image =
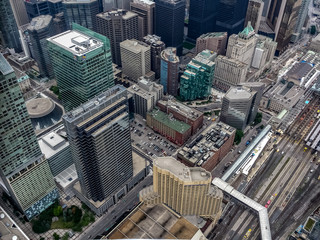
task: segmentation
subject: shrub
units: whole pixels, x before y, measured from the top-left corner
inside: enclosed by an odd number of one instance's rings
[[[54,240],[59,240],[60,239],[60,235],[56,233],[53,233],[53,236]]]

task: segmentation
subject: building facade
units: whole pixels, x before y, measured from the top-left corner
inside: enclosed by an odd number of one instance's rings
[[[68,29],[72,29],[72,24],[75,23],[80,25],[91,30],[96,30],[96,15],[100,12],[99,9],[99,4],[98,0],[89,0],[85,1],[71,0],[64,0],[63,2],[63,6]]]
[[[299,12],[296,25],[293,33],[292,40],[290,41],[294,42],[298,41],[302,36],[303,32],[306,32],[306,30],[304,26],[308,15],[308,10],[310,5],[310,1],[312,0],[302,0],[301,6]]]
[[[120,43],[128,39],[138,39],[138,15],[135,13],[121,9],[116,10],[111,10],[107,12],[103,13],[99,13],[97,16],[97,32],[107,37],[110,41],[113,62],[120,66],[121,64]]]
[[[160,78],[161,62],[161,52],[165,49],[165,45],[164,43],[159,36],[153,35],[148,35],[143,38],[143,41],[149,45],[150,45],[151,51],[151,69],[155,74],[155,79],[159,79]]]
[[[204,34],[197,38],[196,43],[196,52],[197,54],[207,49],[215,52],[219,55],[224,55],[226,51],[227,37],[227,32],[211,32]]]
[[[164,112],[169,115],[172,114],[172,116],[176,119],[180,121],[182,121],[191,126],[191,134],[194,135],[203,125],[203,113],[193,108],[191,108],[175,100],[158,100],[157,105],[162,112]]]
[[[41,152],[27,110],[20,88],[15,75],[14,71],[5,59],[0,53],[0,95],[1,99],[0,124],[0,132],[1,136],[0,143],[0,155],[1,161],[0,165],[1,185],[4,189],[11,197],[28,219],[30,219],[42,212],[53,203],[59,196],[47,161]]]
[[[184,33],[184,24],[185,10],[186,4],[185,0],[156,0],[155,3],[156,4],[155,9],[155,34],[161,37],[162,41],[169,47],[173,47],[177,48],[177,53],[179,56],[182,54],[182,50]]]
[[[130,7],[131,11],[137,14],[139,19],[138,22],[138,26],[139,40],[141,40],[142,41],[144,37],[150,34],[151,36],[154,32],[154,18],[155,4],[153,1],[149,0],[132,0],[134,1],[130,2]]]
[[[53,69],[49,55],[47,47],[47,43],[46,39],[54,35],[54,29],[52,17],[49,15],[41,15],[41,16],[33,18],[28,28],[27,29],[30,40],[31,46],[30,46],[33,57],[37,63],[41,77],[47,77],[50,79],[54,77]]]
[[[142,77],[141,80],[139,80],[137,85],[133,85],[128,88],[128,93],[133,95],[134,103],[134,112],[140,115],[144,118],[146,119],[147,112],[151,111],[155,106],[158,100],[162,98],[163,96],[163,86],[150,81]]]
[[[257,69],[264,69],[269,67],[272,63],[275,53],[277,47],[277,43],[270,38],[267,37],[262,35],[259,35],[252,62],[251,66]]]
[[[147,125],[155,131],[164,136],[169,140],[174,143],[180,146],[184,144],[189,138],[191,135],[191,126],[182,121],[180,121],[174,118],[169,113],[169,115],[155,108],[152,112],[148,112],[147,114],[147,118],[146,119]]]
[[[109,41],[106,37],[94,32],[79,25],[73,23],[73,29],[52,37],[48,39],[48,48],[54,70],[56,80],[60,91],[61,97],[65,110],[69,111],[92,98],[102,92],[106,90],[114,85],[114,81]]]
[[[29,1],[24,1],[27,13],[28,16],[30,21],[34,18],[39,16],[42,15],[50,15],[53,17],[57,14],[63,12],[63,9],[62,0],[27,0]]]
[[[72,155],[76,168],[82,192],[84,196],[95,201],[102,201],[118,190],[123,184],[133,176],[133,167],[131,143],[129,119],[127,93],[124,87],[117,85],[98,95],[84,104],[63,116],[63,119],[71,148]]]
[[[15,20],[14,14],[9,0],[3,0],[1,1],[0,2],[0,45],[6,47],[15,49],[16,52],[21,52],[22,48],[21,43],[19,37],[19,33],[17,24]]]
[[[253,56],[257,41],[257,38],[254,31],[253,27],[252,27],[250,22],[249,21],[247,26],[243,31],[236,35],[236,34],[231,35],[229,38],[227,49],[226,56],[233,59],[236,59],[246,64],[248,68],[251,66]]]
[[[161,52],[161,72],[160,77],[161,75],[160,83],[164,88],[164,93],[169,95],[176,96],[178,95],[178,91],[179,85],[178,81],[179,75],[179,65],[180,61],[178,56],[176,54],[176,49],[174,48],[168,47],[170,48],[167,48]]]
[[[235,59],[231,59],[225,56],[220,55],[216,59],[215,63],[216,63],[215,67],[214,76],[214,86],[224,91],[226,91],[231,87],[229,86],[234,86],[238,85],[238,84],[246,81],[246,77],[247,71],[248,68],[246,64]]]
[[[231,2],[227,0],[219,0],[217,17],[216,26],[215,32],[228,32],[228,35],[237,34],[243,29],[245,21],[247,8],[248,6],[248,0],[235,0]]]
[[[223,195],[221,190],[215,187],[211,186],[212,177],[210,172],[198,167],[194,168],[187,167],[172,157],[163,157],[154,160],[153,171],[153,185],[143,189],[139,194],[140,201],[143,201],[147,204],[157,204],[162,203],[181,215],[196,215],[212,219],[215,224],[221,216]]]
[[[262,12],[264,7],[264,2],[261,0],[250,0],[248,4],[247,12],[246,14],[245,25],[248,26],[246,25],[250,22],[255,32],[258,33],[262,16]]]
[[[221,121],[235,128],[242,130],[246,127],[249,121],[256,93],[255,91],[249,91],[240,87],[235,88],[230,88],[226,95],[223,98],[221,111],[220,118]]]
[[[140,41],[132,39],[134,40],[126,40],[120,43],[120,47],[122,66],[122,72],[132,80],[136,82],[140,78],[138,77],[149,75],[151,71],[151,57],[150,46]]]
[[[214,71],[215,65],[214,61],[217,55],[218,54],[212,52],[208,50],[205,50],[200,53],[188,63],[186,69],[183,74],[180,78],[180,96],[183,101],[189,101],[199,99],[203,99],[209,97],[211,94],[211,88],[213,84]]]
[[[197,38],[203,34],[205,34],[211,32],[215,30],[216,17],[218,9],[217,8],[218,1],[206,0],[190,0],[189,16],[188,31],[188,40],[194,42],[195,42]]]
[[[21,26],[29,23],[28,15],[27,14],[25,5],[24,0],[10,0],[11,2],[12,7],[14,15],[15,16],[16,22],[19,27]]]

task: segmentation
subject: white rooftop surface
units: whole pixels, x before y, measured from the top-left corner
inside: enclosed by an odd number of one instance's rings
[[[230,91],[229,90],[225,96],[226,98],[231,99],[248,99],[250,98],[252,94],[246,90],[241,88],[232,88]]]
[[[64,189],[70,185],[71,184],[78,179],[78,176],[76,171],[75,164],[72,164],[72,165],[63,171],[54,178],[57,183]]]
[[[150,0],[133,0],[134,3],[140,3],[148,5],[156,4],[152,1]]]
[[[271,234],[269,220],[267,209],[265,207],[246,196],[235,189],[230,185],[219,178],[215,178],[212,180],[212,184],[216,186],[223,191],[227,193],[236,199],[244,204],[254,210],[259,214],[259,219],[261,235],[262,240],[271,240]]]
[[[69,142],[56,133],[54,132],[52,132],[46,135],[42,138],[38,140],[39,145],[42,152],[46,157],[46,158],[50,158],[51,157],[66,147],[69,146]]]
[[[203,181],[208,180],[211,176],[211,174],[205,170],[201,168],[195,167],[188,167],[182,163],[172,157],[160,157],[155,160],[154,161],[154,165],[157,166],[162,169],[165,169],[172,173],[183,181]]]
[[[89,52],[90,52],[102,46],[103,46],[103,42],[97,39],[93,38],[75,30],[70,30],[63,33],[56,35],[47,39],[51,42],[78,56],[82,56]]]
[[[261,141],[258,145],[252,152],[253,154],[254,152],[254,156],[250,155],[248,158],[248,159],[241,167],[237,172],[238,174],[238,171],[242,171],[243,174],[248,175],[250,170],[261,153],[271,137],[271,135],[269,132]]]

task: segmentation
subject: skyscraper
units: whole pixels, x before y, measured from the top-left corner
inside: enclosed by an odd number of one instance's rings
[[[117,85],[98,95],[84,104],[63,116],[63,120],[65,125],[72,153],[79,179],[82,193],[88,198],[94,201],[102,201],[112,194],[128,180],[133,176],[133,168],[132,153],[130,131],[128,107],[127,92],[124,87]]]
[[[4,46],[5,47],[14,48],[16,52],[20,52],[22,51],[17,24],[15,20],[12,8],[9,0],[1,0],[0,3],[0,44]]]
[[[188,29],[188,39],[191,41],[195,42],[198,37],[203,34],[214,31],[215,29],[217,10],[217,2],[219,1],[213,0],[190,0],[189,18]]]
[[[299,15],[298,16],[297,21],[292,38],[292,41],[295,42],[301,38],[301,35],[303,31],[305,22],[306,19],[309,11],[308,10],[310,3],[311,0],[302,0],[301,6],[299,11]]]
[[[69,111],[92,98],[102,92],[106,90],[114,85],[114,79],[113,74],[109,40],[106,37],[85,28],[77,24],[73,24],[73,29],[52,37],[48,39],[48,48],[58,86],[60,90],[62,100],[65,110]]]
[[[208,50],[205,50],[200,53],[188,63],[186,69],[180,79],[180,97],[185,101],[207,98],[211,93],[211,89],[213,82],[215,64],[214,61],[217,55],[216,53],[212,53]]]
[[[246,14],[245,25],[247,25],[249,21],[250,21],[253,28],[256,33],[258,33],[262,16],[262,12],[264,7],[264,2],[261,0],[250,0],[248,6],[247,12]]]
[[[239,33],[243,29],[245,21],[246,13],[248,4],[248,0],[235,0],[231,1],[227,0],[219,0],[217,17],[216,26],[215,32],[228,32],[228,35],[235,34]]]
[[[160,36],[162,40],[166,45],[168,47],[173,47],[177,48],[177,54],[180,56],[182,53],[182,49],[184,32],[184,24],[185,10],[186,4],[185,0],[156,0],[155,15],[155,31],[156,35]]]
[[[121,9],[116,10],[112,10],[104,13],[97,14],[97,32],[107,37],[110,41],[113,62],[120,66],[121,66],[120,42],[124,41],[128,39],[138,39],[138,15],[135,13]]]
[[[229,125],[238,129],[243,130],[247,125],[250,119],[250,115],[252,111],[253,103],[257,92],[248,90],[241,87],[233,87],[229,89],[229,90],[223,98],[221,111],[220,120],[225,123]]]
[[[38,65],[41,77],[45,77],[52,78],[54,75],[51,62],[49,56],[47,48],[47,43],[46,39],[54,35],[54,28],[52,18],[50,15],[41,15],[41,16],[33,18],[27,30],[30,37],[31,46],[31,50],[34,58]]]
[[[14,15],[18,26],[21,26],[26,24],[29,23],[28,15],[27,14],[25,5],[24,0],[10,0]]]
[[[122,66],[122,72],[134,81],[137,82],[138,78],[142,76],[146,76],[150,74],[151,70],[151,57],[150,46],[140,41],[132,39],[134,40],[126,40],[120,43],[121,56]]]
[[[99,12],[99,4],[98,0],[64,0],[63,3],[66,21],[69,29],[72,27],[72,23],[76,23],[91,30],[95,30],[96,28],[96,16]]]
[[[207,49],[215,52],[220,55],[221,55],[225,54],[226,50],[227,37],[227,33],[225,32],[211,32],[213,33],[208,33],[204,34],[197,38],[196,45],[196,52],[197,54]]]
[[[158,79],[160,78],[161,59],[161,52],[165,49],[165,45],[164,43],[159,36],[153,35],[148,35],[144,37],[143,41],[149,45],[150,45],[151,49],[151,69],[154,73],[155,71],[155,78]]]
[[[201,216],[212,219],[215,224],[221,216],[223,195],[222,191],[211,185],[212,178],[211,173],[200,167],[188,167],[172,157],[161,157],[154,160],[153,169],[153,185],[150,186],[140,191],[139,198],[147,204],[158,204],[162,203],[176,212],[181,215],[194,215]]]
[[[24,100],[13,69],[0,53],[0,96],[1,100],[0,123],[0,160],[0,173],[2,184],[1,185],[4,189],[13,199],[17,205],[24,213],[28,219],[30,219],[44,210],[53,203],[58,196],[58,192],[55,185],[48,163],[41,152],[27,110]]]
[[[161,52],[161,75],[160,84],[163,85],[164,89],[164,93],[169,95],[176,96],[178,95],[178,89],[179,65],[180,61],[178,56],[176,54],[176,49],[171,47],[167,48]]]
[[[149,0],[132,0],[134,1],[130,3],[130,7],[131,11],[137,14],[138,14],[139,18],[138,24],[139,32],[139,40],[143,40],[143,36],[144,37],[149,34],[153,34],[154,32],[154,14],[155,4],[153,1]]]
[[[25,1],[25,4],[27,13],[30,20],[41,15],[50,15],[53,17],[57,14],[64,11],[63,10],[62,0],[27,0],[29,1]]]

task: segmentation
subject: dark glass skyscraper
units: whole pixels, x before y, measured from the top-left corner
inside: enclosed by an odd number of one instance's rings
[[[0,111],[0,175],[2,184],[1,185],[4,189],[13,199],[17,205],[29,219],[43,211],[54,202],[57,197],[59,196],[47,161],[42,153],[38,144],[36,136],[33,129],[21,91],[14,72],[12,68],[0,53],[0,98],[1,100]]]
[[[215,32],[228,32],[228,36],[232,35],[233,34],[237,34],[243,30],[246,16],[246,13],[248,5],[249,0],[220,0],[218,4],[218,8],[216,26]]]
[[[0,3],[0,44],[6,47],[13,48],[14,48],[16,52],[21,52],[22,48],[21,47],[21,43],[19,38],[19,34],[17,24],[15,20],[14,14],[9,0],[1,0]]]
[[[155,28],[156,35],[160,36],[162,41],[166,44],[167,47],[177,47],[177,54],[180,55],[182,54],[182,50],[184,31],[184,24],[185,10],[186,4],[185,0],[156,0],[155,15],[155,24],[156,30]]]
[[[27,0],[29,1],[25,1],[25,4],[27,13],[30,20],[35,17],[42,15],[50,15],[54,17],[55,15],[63,11],[62,0]]]
[[[72,154],[80,181],[81,191],[86,197],[95,201],[102,201],[118,190],[121,186],[133,176],[133,166],[131,142],[128,107],[127,92],[123,86],[116,85],[63,116],[64,122],[68,136]]]
[[[217,5],[218,1],[216,0],[190,0],[189,18],[188,31],[188,39],[191,41],[195,42],[197,38],[201,35],[205,33],[212,32],[215,30],[217,10]]]

